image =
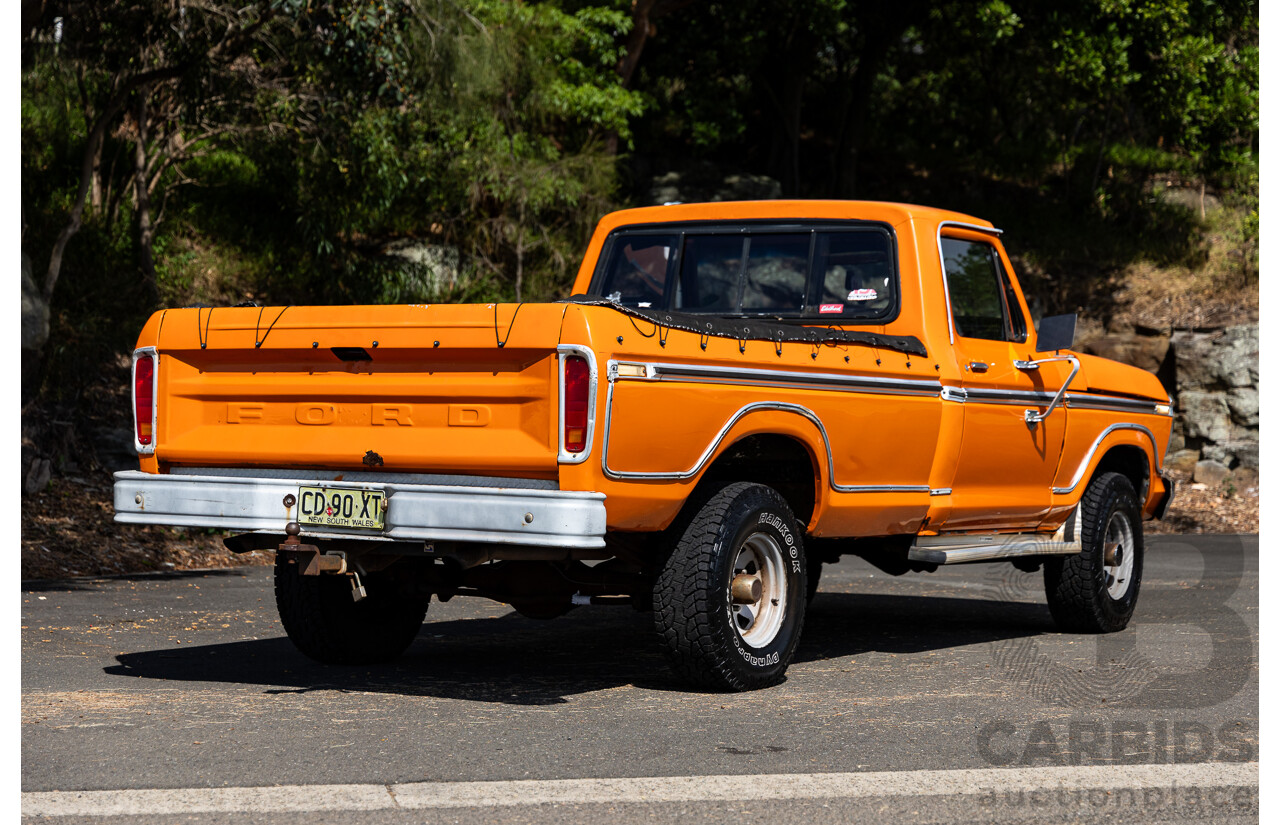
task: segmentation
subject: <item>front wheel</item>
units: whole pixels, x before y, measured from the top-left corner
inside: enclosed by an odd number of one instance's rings
[[[1051,613],[1057,625],[1067,631],[1100,633],[1124,630],[1133,614],[1142,579],[1144,546],[1140,506],[1132,483],[1122,474],[1108,472],[1095,477],[1086,489],[1080,505],[1082,552],[1072,556],[1049,558],[1044,565],[1045,588]]]
[[[806,608],[806,564],[802,535],[785,500],[771,487],[738,481],[720,487],[702,505],[683,532],[659,574],[654,593],[655,622],[669,661],[677,674],[693,684],[715,690],[742,691],[770,686],[781,681],[799,640]]]

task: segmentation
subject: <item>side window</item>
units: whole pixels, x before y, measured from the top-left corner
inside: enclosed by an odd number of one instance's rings
[[[1011,339],[1005,301],[1001,262],[990,244],[944,237],[941,242],[952,315],[957,335],[962,337],[1002,341]]]
[[[856,231],[852,232],[818,232],[815,252],[816,302],[819,316],[835,316],[843,318],[872,319],[885,317],[893,311],[896,303],[896,285],[888,235],[878,231]]]
[[[807,280],[810,233],[798,234],[761,234],[750,237],[747,263],[745,271],[741,311],[748,312],[797,314],[802,311]]]
[[[678,235],[636,235],[619,237],[613,245],[600,291],[601,295],[625,306],[641,308],[662,308],[666,306],[667,286],[672,279],[668,277],[678,240]]]
[[[715,313],[736,313],[738,302],[738,288],[746,241],[743,236],[688,235],[683,246],[679,288],[676,295],[676,309],[692,312]]]
[[[675,308],[689,312],[730,314],[747,313],[797,315],[803,310],[808,269],[810,233],[780,234],[760,233],[748,235],[714,235],[692,234],[686,236],[681,256],[681,270]]]

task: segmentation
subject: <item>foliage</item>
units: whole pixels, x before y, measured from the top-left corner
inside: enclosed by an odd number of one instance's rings
[[[1083,0],[1074,4],[994,0],[871,4],[837,0],[700,0],[254,0],[175,3],[165,0],[45,0],[23,3],[22,142],[23,248],[45,275],[61,255],[62,280],[45,278],[62,342],[94,340],[97,356],[126,349],[137,321],[159,302],[345,302],[543,299],[565,294],[591,228],[604,211],[641,198],[652,175],[699,162],[722,172],[774,176],[787,196],[885,198],[937,203],[999,220],[1020,240],[1034,291],[1045,305],[1073,310],[1081,292],[1135,261],[1230,268],[1249,289],[1257,275],[1258,11],[1248,0]],[[1233,217],[1202,217],[1159,194],[1202,188]],[[69,366],[60,343],[44,359],[49,376]],[[1231,256],[1205,252],[1207,233],[1239,249]]]

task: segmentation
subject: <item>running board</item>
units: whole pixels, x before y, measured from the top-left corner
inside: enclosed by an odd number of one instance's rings
[[[909,560],[940,565],[999,560],[1019,557],[1049,555],[1071,555],[1080,553],[1082,549],[1076,507],[1056,533],[988,534],[955,534],[918,537],[908,554]]]

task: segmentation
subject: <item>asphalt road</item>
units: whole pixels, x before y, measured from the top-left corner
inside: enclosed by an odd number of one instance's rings
[[[969,565],[893,578],[854,558],[826,569],[786,683],[754,694],[690,693],[668,675],[653,638],[650,616],[619,607],[583,607],[549,623],[525,619],[497,603],[462,598],[432,606],[418,640],[396,665],[350,669],[319,666],[294,651],[276,618],[269,569],[24,584],[22,596],[22,802],[24,816],[53,815],[58,823],[368,822],[761,821],[776,823],[878,819],[929,822],[1000,820],[1256,821],[1258,721],[1258,543],[1256,537],[1151,537],[1136,619],[1124,633],[1100,637],[1056,633],[1044,604],[1040,574],[1017,573],[1009,565]]]

